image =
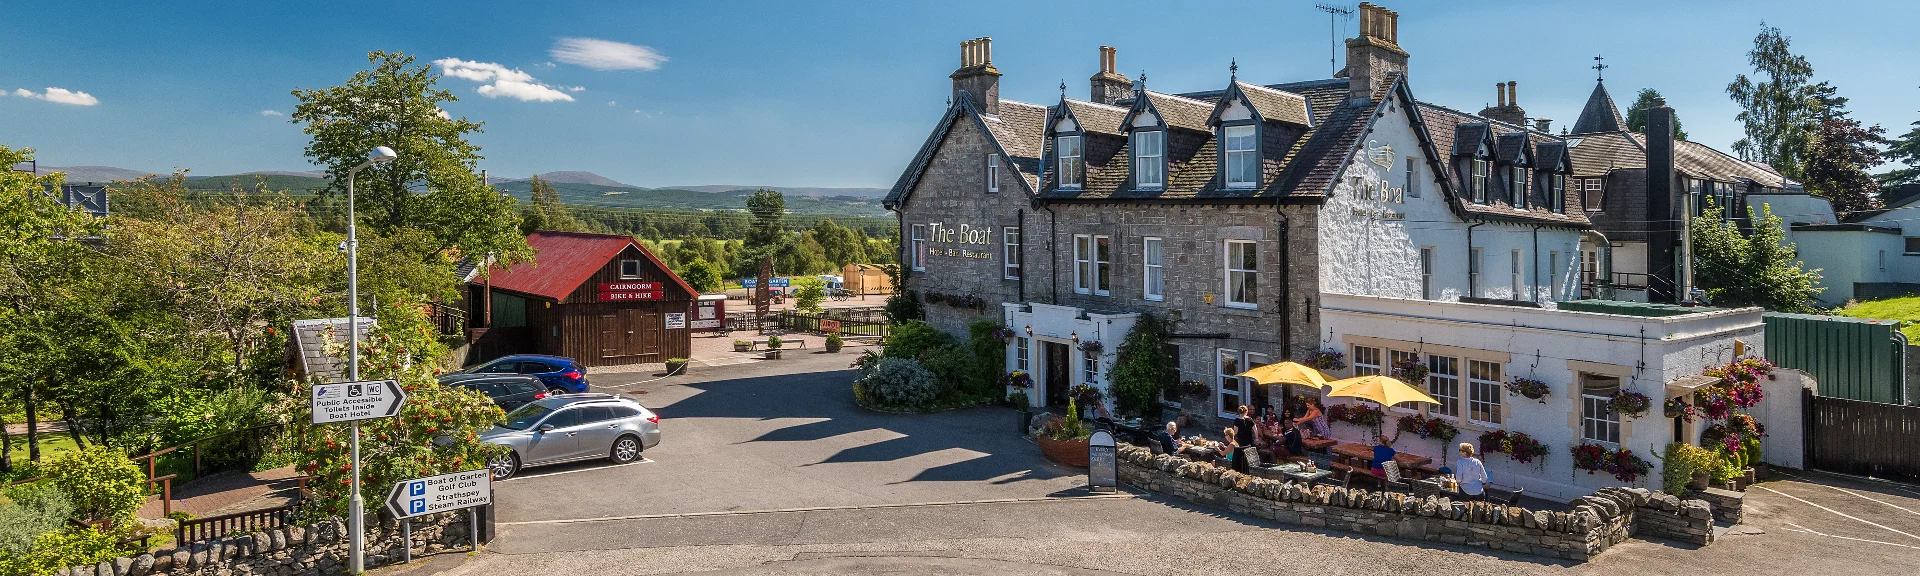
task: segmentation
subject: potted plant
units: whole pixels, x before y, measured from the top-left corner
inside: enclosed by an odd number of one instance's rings
[[[1643,416],[1650,409],[1651,401],[1646,395],[1630,391],[1622,390],[1616,392],[1609,401],[1608,406],[1611,411],[1617,414],[1637,418]]]
[[[1664,456],[1659,458],[1663,462],[1662,481],[1662,489],[1671,494],[1681,495],[1690,490],[1704,490],[1710,481],[1711,471],[1718,466],[1718,459],[1711,451],[1684,443],[1676,442],[1667,444]]]
[[[844,342],[839,333],[834,333],[828,335],[825,341],[825,348],[828,353],[837,353],[843,348]]]
[[[1085,468],[1088,464],[1088,440],[1092,432],[1081,420],[1076,402],[1070,399],[1067,417],[1050,420],[1042,433],[1033,438],[1047,458],[1059,464]]]
[[[1030,399],[1025,390],[1016,390],[1005,397],[1010,406],[1017,408],[1019,412],[1018,429],[1021,434],[1025,434],[1032,419]]]
[[[1669,419],[1685,417],[1690,422],[1694,413],[1693,407],[1687,403],[1681,397],[1667,398],[1664,404],[1664,416]]]
[[[685,373],[688,362],[688,358],[669,358],[666,362],[667,375],[671,376],[676,375],[680,375]]]
[[[768,337],[767,344],[769,349],[777,350],[781,348],[784,341],[779,335],[772,335]]]
[[[752,341],[742,340],[734,340],[733,343],[734,350],[737,352],[747,352],[751,351],[752,345]]]
[[[1545,382],[1530,378],[1516,377],[1505,386],[1510,393],[1539,401],[1541,403],[1545,403],[1544,397],[1550,393],[1550,389]]]

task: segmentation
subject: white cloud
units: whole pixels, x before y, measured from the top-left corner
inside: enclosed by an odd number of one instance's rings
[[[450,113],[443,109],[436,106],[435,115],[441,118],[450,120],[452,119]]]
[[[284,113],[276,110],[262,110],[259,115],[273,117],[284,116]]]
[[[607,104],[609,107],[613,107],[617,106],[617,101],[613,101],[609,100]]]
[[[649,47],[612,41],[589,38],[560,38],[548,53],[556,60],[599,70],[654,70],[659,68],[668,58]]]
[[[573,101],[572,97],[561,91],[537,81],[530,74],[495,63],[462,60],[457,58],[443,58],[433,62],[440,66],[444,75],[483,83],[476,91],[488,98],[507,97],[525,101]]]
[[[581,92],[587,89],[583,86],[572,86],[570,87],[564,87],[567,91],[572,92]]]
[[[92,106],[98,104],[98,99],[88,93],[79,91],[71,91],[66,89],[54,87],[47,87],[43,93],[38,93],[25,89],[16,89],[13,94],[23,97],[43,100],[56,103],[83,106]]]

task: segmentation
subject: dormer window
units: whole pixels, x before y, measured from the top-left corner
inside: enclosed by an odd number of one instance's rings
[[[1489,163],[1485,158],[1471,158],[1471,175],[1470,188],[1473,202],[1484,204],[1488,202],[1488,182],[1490,175],[1490,168]]]
[[[1137,131],[1132,134],[1135,183],[1137,188],[1161,188],[1165,183],[1164,146],[1165,132],[1157,130],[1150,131]]]
[[[1222,131],[1222,142],[1224,153],[1225,182],[1228,188],[1250,188],[1255,186],[1259,179],[1259,164],[1255,127],[1250,125],[1224,127]]]
[[[1076,189],[1081,187],[1083,174],[1082,145],[1081,135],[1064,135],[1056,137],[1056,150],[1058,169],[1059,187]]]
[[[986,162],[986,191],[989,193],[999,193],[1000,159],[997,154],[988,154]]]
[[[1508,203],[1515,207],[1527,207],[1528,202],[1527,185],[1529,170],[1523,166],[1515,165],[1510,165],[1507,170],[1508,188]]]
[[[1553,212],[1564,212],[1564,208],[1566,176],[1558,172],[1550,174],[1547,180],[1547,203]]]

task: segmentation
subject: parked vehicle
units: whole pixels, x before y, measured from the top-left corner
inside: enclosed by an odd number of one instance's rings
[[[472,389],[484,393],[502,410],[510,412],[530,402],[549,396],[549,391],[541,380],[534,376],[514,374],[487,374],[454,373],[441,376],[438,381],[444,385]]]
[[[559,394],[588,392],[590,388],[586,376],[586,368],[569,358],[549,355],[519,354],[502,357],[462,371],[467,374],[522,374],[537,377],[551,392]]]
[[[511,451],[488,462],[494,480],[507,479],[527,467],[598,458],[609,458],[618,465],[637,461],[644,450],[656,446],[660,441],[659,416],[632,400],[608,394],[590,393],[550,396],[525,405],[507,414],[503,423],[482,433],[481,441],[508,447]]]

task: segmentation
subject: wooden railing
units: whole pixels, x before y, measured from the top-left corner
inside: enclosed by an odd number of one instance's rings
[[[158,475],[158,460],[163,456],[177,452],[184,448],[190,450],[193,456],[191,480],[200,478],[204,471],[202,446],[207,443],[235,435],[245,434],[249,444],[249,449],[257,454],[261,451],[260,440],[263,436],[269,436],[280,428],[280,425],[263,425],[250,428],[232,431],[198,439],[178,445],[164,448],[130,458],[137,465],[144,463],[143,470],[147,476],[146,481],[147,486],[158,486],[162,500],[163,514],[171,514],[171,483],[180,476],[176,474]]]
[[[439,334],[445,336],[459,336],[466,334],[467,324],[467,313],[462,309],[437,302],[430,302],[429,307],[429,317]]]
[[[231,534],[254,532],[283,527],[289,525],[299,504],[293,503],[280,507],[181,521],[176,528],[176,545],[183,545],[196,542],[221,538]]]

